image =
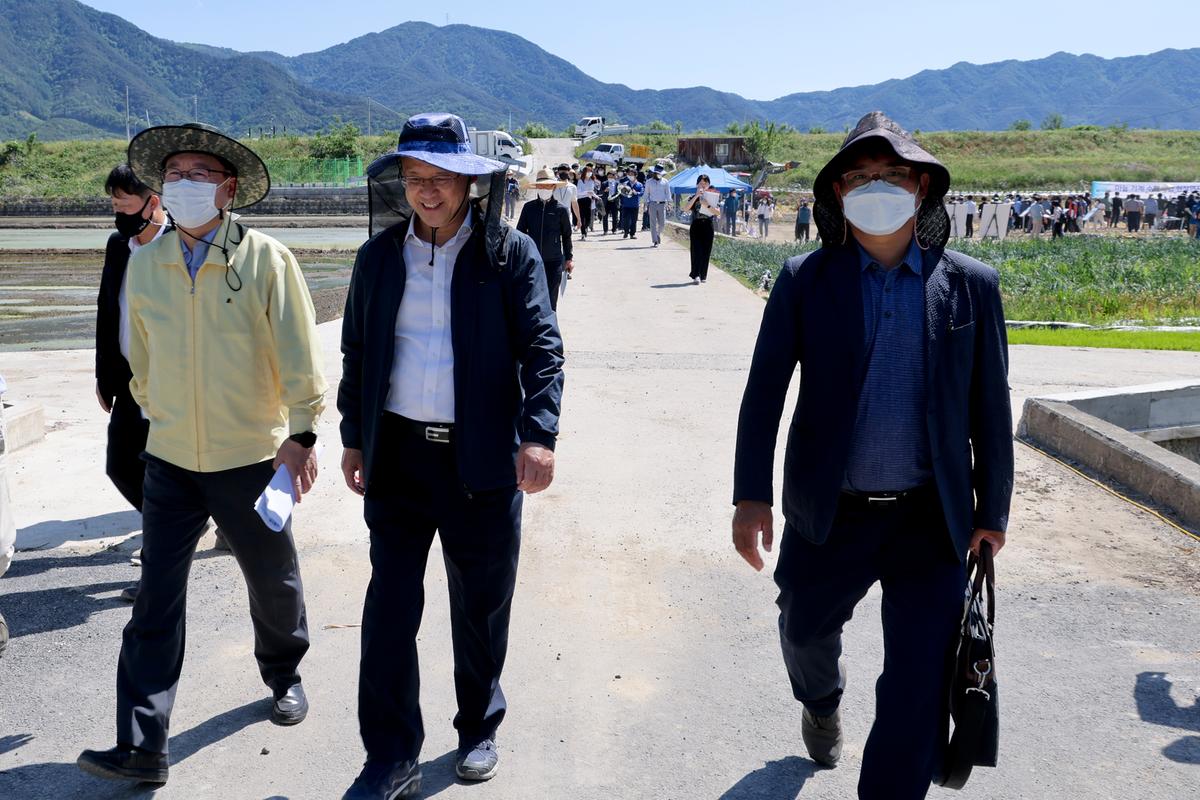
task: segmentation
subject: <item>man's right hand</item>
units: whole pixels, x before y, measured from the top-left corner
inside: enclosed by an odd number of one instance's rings
[[[341,467],[345,481],[350,490],[361,496],[365,495],[366,487],[363,481],[364,460],[362,451],[358,449],[345,448],[342,455]]]
[[[95,388],[95,393],[101,408],[107,413],[111,413],[112,407],[111,401],[103,396],[101,393],[98,381],[97,380]]]
[[[758,546],[760,531],[762,535],[762,546],[768,552],[772,551],[773,539],[773,518],[770,504],[759,501],[740,501],[737,505],[732,524],[732,537],[734,546],[740,555],[756,570],[761,571],[764,565]]]

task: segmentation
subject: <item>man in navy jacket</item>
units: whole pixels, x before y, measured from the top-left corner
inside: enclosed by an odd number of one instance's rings
[[[768,300],[740,413],[735,472],[733,538],[736,549],[756,570],[763,567],[758,541],[771,550],[774,452],[786,392],[798,364],[801,368],[799,400],[788,433],[782,500],[785,525],[776,572],[781,643],[794,696],[803,704],[801,731],[811,757],[826,767],[836,764],[843,744],[838,708],[847,675],[840,661],[842,627],[873,583],[882,582],[885,663],[876,691],[876,718],[863,752],[859,798],[905,800],[925,797],[940,756],[939,738],[948,678],[945,658],[963,611],[966,553],[987,539],[997,553],[1004,543],[1013,481],[1013,452],[1004,319],[996,270],[945,248],[950,225],[942,203],[950,173],[895,123],[876,111],[863,118],[813,183],[822,249],[787,261]]]
[[[424,735],[419,702],[416,638],[422,616],[424,567],[435,531],[440,536],[450,589],[459,746],[455,771],[465,780],[489,780],[497,771],[496,731],[507,710],[501,683],[518,557],[523,494],[544,490],[552,480],[563,376],[562,344],[537,249],[526,235],[507,229],[499,219],[505,165],[473,154],[462,119],[448,114],[420,114],[407,120],[397,150],[371,165],[373,205],[390,181],[402,185],[404,200],[391,199],[388,208],[406,200],[413,213],[371,238],[359,251],[352,276],[342,329],[343,375],[339,390],[344,477],[351,490],[364,497],[364,512],[371,536],[372,577],[364,604],[358,718],[367,756],[366,765],[345,796],[346,800],[416,796],[421,780],[418,758]],[[487,202],[471,201],[471,185],[490,175],[491,189]]]

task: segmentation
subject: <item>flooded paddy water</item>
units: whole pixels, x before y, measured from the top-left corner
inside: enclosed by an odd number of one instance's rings
[[[93,348],[96,305],[105,247],[110,231],[98,229],[36,230],[0,230],[0,351]],[[350,228],[262,228],[293,250],[304,272],[314,302],[318,323],[339,317],[343,309],[355,250],[366,238],[366,230]]]

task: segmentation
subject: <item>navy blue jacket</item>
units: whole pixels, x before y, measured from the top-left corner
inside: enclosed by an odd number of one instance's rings
[[[451,332],[454,355],[455,426],[458,470],[465,491],[478,491],[516,485],[515,458],[519,443],[535,442],[554,449],[563,383],[563,346],[548,294],[544,266],[532,241],[526,235],[510,230],[503,242],[503,261],[496,256],[501,243],[492,226],[477,224],[457,258],[451,285]],[[357,252],[342,327],[343,373],[336,402],[342,417],[340,430],[343,446],[364,451],[364,484],[370,483],[381,419],[388,394],[394,354],[396,319],[405,287],[406,267],[403,257],[403,239],[408,230],[408,218],[372,237]]]
[[[801,367],[800,394],[788,434],[781,510],[788,524],[803,537],[819,545],[828,538],[842,485],[865,367],[860,264],[856,247],[825,247],[786,262],[767,303],[740,412],[735,465],[734,502],[749,500],[773,503],[772,475],[778,428],[787,390],[797,365]],[[1013,450],[1006,333],[997,271],[958,252],[923,250],[927,341],[927,426],[934,474],[948,528],[960,557],[965,557],[974,528],[1006,530],[1013,484]]]

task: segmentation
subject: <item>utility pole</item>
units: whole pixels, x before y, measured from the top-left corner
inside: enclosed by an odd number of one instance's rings
[[[131,140],[130,119],[130,109],[129,88],[127,83],[125,87],[126,111],[126,126],[127,142]]]
[[[371,108],[371,98],[367,96],[367,116],[368,136],[372,135]]]
[[[151,125],[150,118],[148,113],[148,109],[145,110],[146,123],[148,128],[152,126]]]
[[[198,101],[197,96],[195,93],[193,96],[193,120],[198,122],[198,111],[197,113]]]

